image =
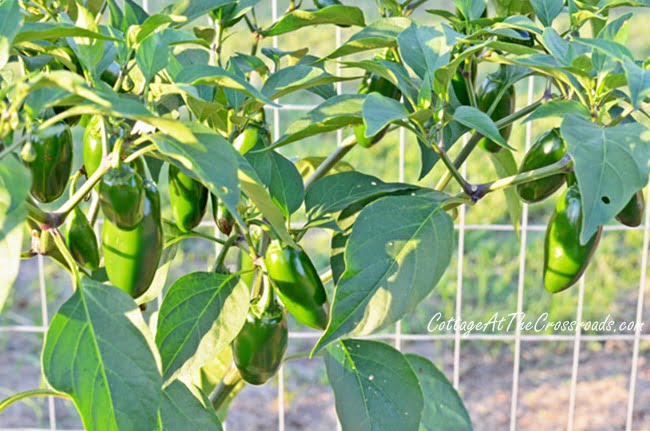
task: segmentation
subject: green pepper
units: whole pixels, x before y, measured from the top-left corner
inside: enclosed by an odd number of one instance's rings
[[[626,226],[633,227],[638,227],[642,222],[645,209],[645,199],[642,190],[636,193],[616,217],[619,222]]]
[[[257,146],[264,148],[270,146],[271,140],[270,134],[267,128],[261,123],[252,120],[235,139],[233,143],[234,148],[243,155],[249,152],[249,151]]]
[[[75,207],[73,212],[69,219],[65,235],[66,242],[67,246],[76,262],[80,265],[92,270],[98,269],[100,260],[96,235],[86,216],[79,207]]]
[[[31,147],[32,159],[26,163],[32,174],[32,180],[31,195],[41,202],[48,203],[57,199],[62,195],[66,188],[71,172],[73,153],[73,142],[70,128],[64,123],[58,123],[62,130],[49,137],[45,138],[34,137],[25,145]]]
[[[401,98],[401,91],[392,83],[388,80],[374,73],[366,72],[358,90],[358,94],[368,94],[376,92],[383,96],[399,101]],[[374,136],[369,138],[365,136],[366,130],[365,124],[355,126],[354,133],[358,144],[365,148],[370,148],[382,139],[386,134],[388,130],[388,126],[380,131]]]
[[[484,112],[488,111],[502,90],[504,83],[506,70],[504,65],[501,65],[498,72],[488,75],[483,82],[477,93],[478,105],[478,109]],[[491,115],[492,120],[496,122],[512,114],[514,110],[516,97],[514,86],[510,86],[505,91],[502,97],[497,104]],[[486,138],[482,138],[477,145],[486,151],[493,153],[500,151],[502,147],[493,141]],[[499,131],[506,141],[509,137],[513,126],[509,125]]]
[[[542,135],[530,149],[524,157],[519,173],[526,172],[548,166],[561,160],[566,154],[566,144],[561,135],[558,128],[550,130]],[[542,201],[547,198],[560,188],[565,182],[566,178],[566,174],[559,174],[516,186],[516,191],[519,197],[523,202],[530,203],[534,203]]]
[[[163,247],[163,235],[160,208],[160,199],[158,191],[154,183],[148,180],[144,184],[144,211],[143,218],[134,229],[128,230],[122,229],[109,220],[105,220],[102,232],[102,246],[107,275],[110,282],[130,295],[134,298],[141,296],[149,287],[155,275]]]
[[[328,319],[328,315],[325,305],[327,298],[324,287],[316,270],[308,255],[301,248],[297,249],[287,246],[283,247],[276,239],[268,247],[264,260],[268,276],[283,304],[287,309],[299,322],[316,329],[325,329]]]
[[[83,144],[83,157],[84,165],[87,177],[90,177],[99,167],[104,154],[103,148],[101,128],[101,116],[92,116],[88,122],[84,131]],[[111,148],[107,148],[107,152],[111,150]]]
[[[544,263],[543,277],[546,290],[552,293],[558,293],[568,288],[577,282],[585,271],[599,242],[602,231],[602,227],[582,246],[579,241],[583,218],[580,193],[577,184],[571,184],[559,199],[547,226],[544,245]]]
[[[213,206],[213,215],[218,228],[223,234],[228,236],[230,235],[235,224],[235,219],[233,215],[223,202],[218,202],[216,212]],[[213,201],[213,205],[217,200],[215,198]]]
[[[456,98],[461,105],[469,106],[471,104],[469,90],[465,78],[465,74],[470,72],[467,69],[467,59],[464,67],[459,67],[456,72],[453,76],[451,81],[451,85],[455,94]],[[471,74],[470,79],[475,80],[477,73],[477,66],[475,62],[471,62]]]
[[[273,301],[271,305],[267,307],[262,306],[263,301],[260,297],[252,301],[246,322],[240,332],[234,340],[232,346],[234,362],[244,381],[254,385],[262,385],[275,375],[280,367],[286,351],[288,342],[288,325],[285,313],[279,305]]]
[[[99,189],[100,206],[106,218],[113,224],[120,228],[126,230],[135,228],[143,218],[145,202],[145,196],[143,179],[137,174],[133,168],[128,165],[122,163],[118,167],[110,169],[102,178]]]
[[[177,227],[183,232],[188,232],[199,225],[205,213],[208,199],[208,191],[206,187],[197,180],[182,172],[179,168],[174,165],[169,165],[169,191],[172,213]]]

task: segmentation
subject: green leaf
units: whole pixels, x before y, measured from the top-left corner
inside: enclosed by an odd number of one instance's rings
[[[405,356],[418,378],[425,402],[419,431],[437,431],[442,430],[473,431],[472,422],[461,398],[443,373],[432,363],[426,358],[413,354],[406,354]]]
[[[338,213],[351,205],[355,204],[368,199],[373,199],[392,193],[400,191],[415,190],[418,186],[402,183],[385,183],[376,177],[353,171],[329,175],[314,182],[305,195],[305,207],[309,221],[313,222]]]
[[[128,295],[119,289],[93,281],[84,277],[75,292],[61,307],[54,317],[46,334],[42,357],[43,374],[53,389],[70,395],[76,405],[86,430],[122,430],[127,429],[150,430],[157,429],[157,421],[162,392],[162,385],[157,354],[151,335],[138,307]]]
[[[454,111],[453,118],[461,124],[469,128],[473,129],[495,142],[501,146],[512,150],[500,133],[497,127],[493,121],[488,115],[473,107],[467,106],[461,106]]]
[[[455,37],[449,37],[442,31],[434,27],[424,26],[420,26],[412,23],[410,27],[399,34],[398,39],[398,45],[404,61],[407,65],[411,67],[418,77],[429,82],[432,89],[433,87],[433,80],[435,71],[439,68],[446,66],[449,62],[452,49],[456,41]]]
[[[557,16],[563,11],[564,7],[564,0],[529,0],[536,14],[540,20],[542,24],[546,27],[550,27]]]
[[[629,49],[622,44],[611,40],[601,39],[591,39],[577,37],[573,39],[578,42],[601,52],[622,62],[626,58],[633,61],[634,57]]]
[[[187,142],[181,142],[169,135],[158,133],[151,135],[151,139],[157,146],[160,152],[169,157],[169,161],[187,173],[198,178],[204,185],[224,203],[240,224],[244,227],[244,223],[237,209],[240,197],[237,167],[237,153],[229,142],[220,135],[198,123],[187,123],[186,125],[192,132],[195,140]]]
[[[199,85],[203,84],[210,85],[214,85],[229,88],[239,91],[249,96],[266,104],[275,105],[271,101],[243,78],[222,68],[213,66],[203,65],[196,65],[185,68],[176,78],[176,83],[186,83],[192,85]]]
[[[394,348],[382,342],[350,339],[333,344],[328,348],[324,358],[329,382],[334,391],[337,415],[344,431],[418,431],[425,402],[417,377],[405,356]]]
[[[160,34],[156,33],[153,33],[142,41],[139,48],[136,52],[135,57],[136,62],[142,73],[145,79],[145,86],[153,79],[155,75],[167,66],[170,53],[170,49],[168,45],[161,40]]]
[[[22,225],[27,214],[24,204],[25,200],[28,196],[31,184],[30,174],[26,167],[13,155],[9,155],[0,160],[0,269],[0,311],[1,311],[8,296],[11,288],[18,275],[21,260],[20,255],[24,230]]]
[[[518,166],[511,151],[507,149],[503,149],[496,153],[489,153],[492,163],[499,178],[502,178],[518,174]],[[515,187],[511,187],[504,190],[509,217],[514,228],[515,233],[519,236],[522,211],[522,204],[515,191]]]
[[[23,17],[17,0],[4,0],[0,5],[0,69],[3,69],[8,62],[10,50],[15,37],[20,31],[23,25]]]
[[[281,211],[273,201],[260,179],[246,159],[238,153],[237,154],[239,161],[239,172],[238,172],[241,190],[255,205],[263,214],[268,222],[270,223],[279,239],[293,247],[298,246],[287,229],[283,215]]]
[[[412,21],[410,19],[401,17],[387,17],[375,21],[352,36],[347,41],[326,57],[332,59],[368,50],[383,48],[397,47],[397,38],[400,32],[410,26]]]
[[[161,417],[163,431],[187,431],[188,429],[201,430],[209,430],[222,431],[222,426],[213,407],[203,394],[197,388],[193,388],[196,395],[183,383],[177,380],[175,380],[164,389],[160,413]]]
[[[289,219],[290,215],[299,209],[302,204],[305,193],[304,187],[301,176],[293,162],[276,152],[269,152],[272,169],[269,186],[269,190],[271,197],[275,203],[281,210],[286,218]]]
[[[355,223],[345,249],[345,271],[338,281],[332,305],[330,323],[314,349],[313,353],[340,337],[367,335],[394,323],[411,311],[432,291],[449,264],[453,247],[453,224],[450,217],[442,208],[447,195],[435,194],[429,197],[411,196],[388,196],[375,201],[362,210]]]
[[[86,69],[93,75],[97,74],[97,65],[101,62],[104,52],[104,43],[101,39],[97,39],[90,37],[74,37],[74,48],[80,61]],[[77,5],[78,10],[77,27],[87,29],[96,33],[100,33],[98,25],[94,22],[94,16],[82,5]]]
[[[304,27],[325,24],[331,24],[355,26],[365,27],[364,16],[362,10],[356,7],[339,5],[335,5],[312,11],[297,9],[284,15],[268,29],[259,32],[263,37],[276,36],[297,30]]]
[[[235,3],[235,0],[180,0],[163,8],[161,12],[163,14],[182,16],[188,19],[181,24],[185,25],[198,18],[209,13],[212,10],[225,5]]]
[[[416,101],[419,89],[418,85],[412,81],[408,71],[403,65],[392,61],[380,59],[364,60],[356,62],[344,62],[345,67],[357,67],[380,76],[398,87],[407,100]]]
[[[320,105],[308,112],[301,118],[290,125],[283,134],[271,147],[274,148],[286,145],[313,136],[328,132],[334,131],[350,125],[357,125],[362,123],[361,108],[366,95],[341,94],[323,102]]]
[[[261,91],[263,95],[273,100],[285,95],[299,90],[311,88],[327,84],[349,80],[358,79],[358,77],[348,77],[346,78],[332,75],[320,68],[301,65],[297,65],[284,68],[273,74],[266,81]]]
[[[156,343],[160,351],[162,362],[163,377],[166,381],[182,368],[190,369],[198,369],[229,345],[244,325],[249,304],[249,295],[247,287],[240,281],[238,276],[204,272],[196,272],[185,275],[172,284],[165,296],[160,309],[156,334]]]
[[[644,187],[648,181],[650,153],[650,133],[643,125],[636,123],[625,124],[607,128],[602,128],[581,117],[571,114],[565,117],[561,127],[561,133],[567,144],[569,153],[574,161],[576,174],[582,199],[583,219],[580,240],[582,244],[586,243],[597,230],[599,225],[604,225],[615,217],[624,207],[636,192]]]
[[[375,92],[368,95],[362,106],[362,111],[364,122],[366,126],[365,135],[367,138],[374,136],[390,124],[396,121],[401,120],[408,116],[409,114],[401,103],[392,98],[381,95],[380,93]]]
[[[134,41],[138,44],[142,42],[152,34],[157,31],[167,28],[171,24],[185,21],[183,17],[172,16],[164,14],[156,14],[146,18],[146,19],[137,31],[137,34]]]
[[[635,109],[639,109],[645,98],[650,92],[650,70],[644,70],[632,60],[625,58],[623,64],[630,93],[630,98]]]
[[[522,123],[525,123],[545,118],[554,118],[552,117],[562,118],[569,114],[573,114],[585,117],[586,119],[590,118],[589,110],[583,105],[577,101],[571,100],[552,100],[543,104],[529,115]]]
[[[470,20],[475,20],[480,18],[485,11],[487,6],[486,0],[454,0],[455,5],[462,14],[462,15]]]
[[[79,27],[68,23],[56,22],[26,22],[22,27],[14,39],[14,44],[39,40],[55,40],[60,38],[73,37],[81,37],[105,40],[109,40],[116,41],[117,39],[104,34]]]

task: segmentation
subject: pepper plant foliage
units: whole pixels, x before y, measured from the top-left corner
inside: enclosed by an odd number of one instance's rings
[[[644,205],[641,189],[647,184],[650,134],[643,122],[650,83],[647,61],[635,59],[626,46],[627,24],[634,11],[608,18],[613,8],[650,6],[646,0],[455,1],[456,12],[436,9],[435,1],[377,0],[382,17],[370,23],[353,1],[294,1],[275,23],[259,19],[260,0],[179,1],[151,15],[131,0],[75,2],[0,0],[0,308],[7,299],[23,260],[43,253],[71,273],[75,290],[49,323],[41,364],[49,388],[18,394],[0,403],[0,409],[35,393],[71,398],[87,430],[220,429],[229,403],[245,383],[262,384],[280,368],[287,345],[287,314],[323,333],[307,357],[324,361],[343,430],[471,429],[471,421],[456,391],[428,359],[401,353],[385,343],[358,338],[389,327],[415,309],[430,294],[448,266],[454,247],[452,214],[459,205],[476,205],[488,193],[505,191],[514,227],[522,214],[520,198],[533,204],[567,185],[571,192],[560,199],[546,236],[545,288],[553,293],[567,288],[580,277],[597,245],[601,227],[616,217],[625,224],[639,224]],[[343,160],[347,153],[382,144],[385,133],[402,128],[416,137],[421,158],[420,180],[436,169],[443,174],[436,187],[385,182],[368,172],[358,172]],[[180,241],[191,238],[222,243],[212,271],[191,273],[171,281],[158,312],[146,323],[141,310],[161,294]],[[324,57],[263,46],[266,39],[302,29],[336,25],[356,30],[345,43]],[[281,106],[280,97],[306,90],[323,101],[272,139],[264,109]],[[519,169],[511,152],[524,150],[507,141],[515,120],[538,121],[553,117],[562,126],[540,139]],[[289,160],[275,149],[339,129],[347,138],[329,157]],[[331,231],[330,270],[319,275],[299,243],[312,228]],[[487,151],[500,178],[486,184],[470,184],[459,170],[473,151]],[[543,97],[514,112],[514,83],[533,75],[547,87]],[[173,220],[162,220],[158,187],[161,170],[167,170]],[[221,238],[196,231],[210,200]],[[250,34],[251,52],[224,56],[225,44]],[[336,82],[361,79],[358,92],[337,94]],[[74,154],[72,127],[84,129],[83,154]],[[411,18],[417,7],[425,8],[435,26]],[[103,239],[98,242],[92,227],[103,213]],[[343,78],[331,72],[338,62],[353,72]],[[224,265],[227,256],[240,256],[236,267]],[[482,83],[476,80],[481,70],[495,71]],[[322,283],[333,280],[333,292],[328,299]]]

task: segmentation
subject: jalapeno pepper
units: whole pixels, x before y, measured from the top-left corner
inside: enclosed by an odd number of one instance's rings
[[[57,199],[62,195],[66,188],[71,172],[73,154],[72,135],[69,127],[64,123],[59,123],[61,129],[58,133],[46,138],[33,137],[26,145],[30,147],[32,156],[30,161],[26,163],[32,174],[32,181],[31,192],[32,196],[41,202],[48,203]]]
[[[325,305],[327,299],[325,289],[315,268],[309,257],[303,250],[281,245],[279,241],[275,240],[268,247],[264,260],[265,266],[269,277],[280,299],[289,312],[300,322],[315,329],[323,329],[327,326],[328,314]]]
[[[645,200],[642,189],[636,193],[616,217],[617,220],[624,225],[631,227],[638,227],[642,222],[645,209]]]
[[[71,215],[67,225],[65,236],[67,246],[76,262],[80,265],[92,270],[98,269],[100,260],[97,239],[95,233],[86,216],[80,208],[76,207]]]
[[[128,165],[122,163],[118,167],[110,169],[102,178],[99,188],[100,206],[107,220],[121,229],[133,229],[139,224],[143,217],[145,202],[145,196],[143,179],[137,174],[133,168]]]
[[[551,165],[561,160],[566,154],[566,144],[561,135],[558,129],[552,129],[540,137],[530,149],[525,156],[518,173],[526,172]],[[516,192],[521,200],[528,203],[534,203],[542,201],[547,198],[560,188],[565,182],[566,178],[566,174],[559,174],[516,186]]]
[[[488,111],[505,85],[505,74],[506,70],[504,65],[501,65],[498,72],[488,75],[483,82],[477,93],[478,105],[478,109],[484,112]],[[502,97],[491,114],[492,121],[496,122],[512,114],[515,107],[515,99],[516,99],[514,86],[509,86],[505,91]],[[494,153],[499,151],[503,148],[493,141],[487,138],[483,138],[479,141],[478,146],[486,151]],[[510,136],[512,128],[512,124],[500,129],[501,134],[506,141]]]
[[[160,208],[160,199],[158,191],[154,183],[148,180],[144,184],[144,194],[143,217],[134,229],[126,230],[106,219],[102,231],[102,246],[107,275],[110,283],[136,298],[141,296],[148,288],[153,280],[163,248],[163,235]]]
[[[544,269],[543,273],[545,289],[552,293],[558,293],[574,285],[586,270],[601,237],[602,227],[582,246],[579,241],[583,218],[580,193],[577,184],[574,183],[562,194],[548,223],[544,245]]]
[[[206,187],[197,180],[184,173],[176,166],[170,164],[169,169],[169,191],[172,213],[177,226],[182,232],[188,232],[199,225],[205,213],[208,199],[208,191]]]

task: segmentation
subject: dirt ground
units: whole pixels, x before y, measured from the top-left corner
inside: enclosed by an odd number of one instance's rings
[[[628,395],[632,342],[593,343],[581,344],[574,427],[575,431],[612,431],[624,429]],[[552,431],[566,429],[569,406],[573,343],[523,342],[517,416],[517,429],[523,431]],[[507,346],[479,345],[461,344],[461,366],[460,373],[461,391],[477,431],[509,430],[513,367],[512,350]],[[322,361],[297,360],[289,362],[284,371],[285,430],[331,431],[337,428],[332,392],[328,388]],[[40,376],[38,361],[39,336],[24,334],[3,335],[0,344],[0,395],[38,387]],[[278,381],[263,387],[247,387],[233,403],[227,421],[229,430],[266,431],[278,429]],[[637,377],[633,431],[650,431],[650,343],[644,342],[642,346]],[[12,406],[0,415],[0,428],[49,427],[47,401],[35,399]],[[450,342],[417,342],[403,345],[404,350],[433,358],[451,379],[453,346]],[[71,405],[58,400],[55,404],[57,429],[78,429],[82,426]]]

